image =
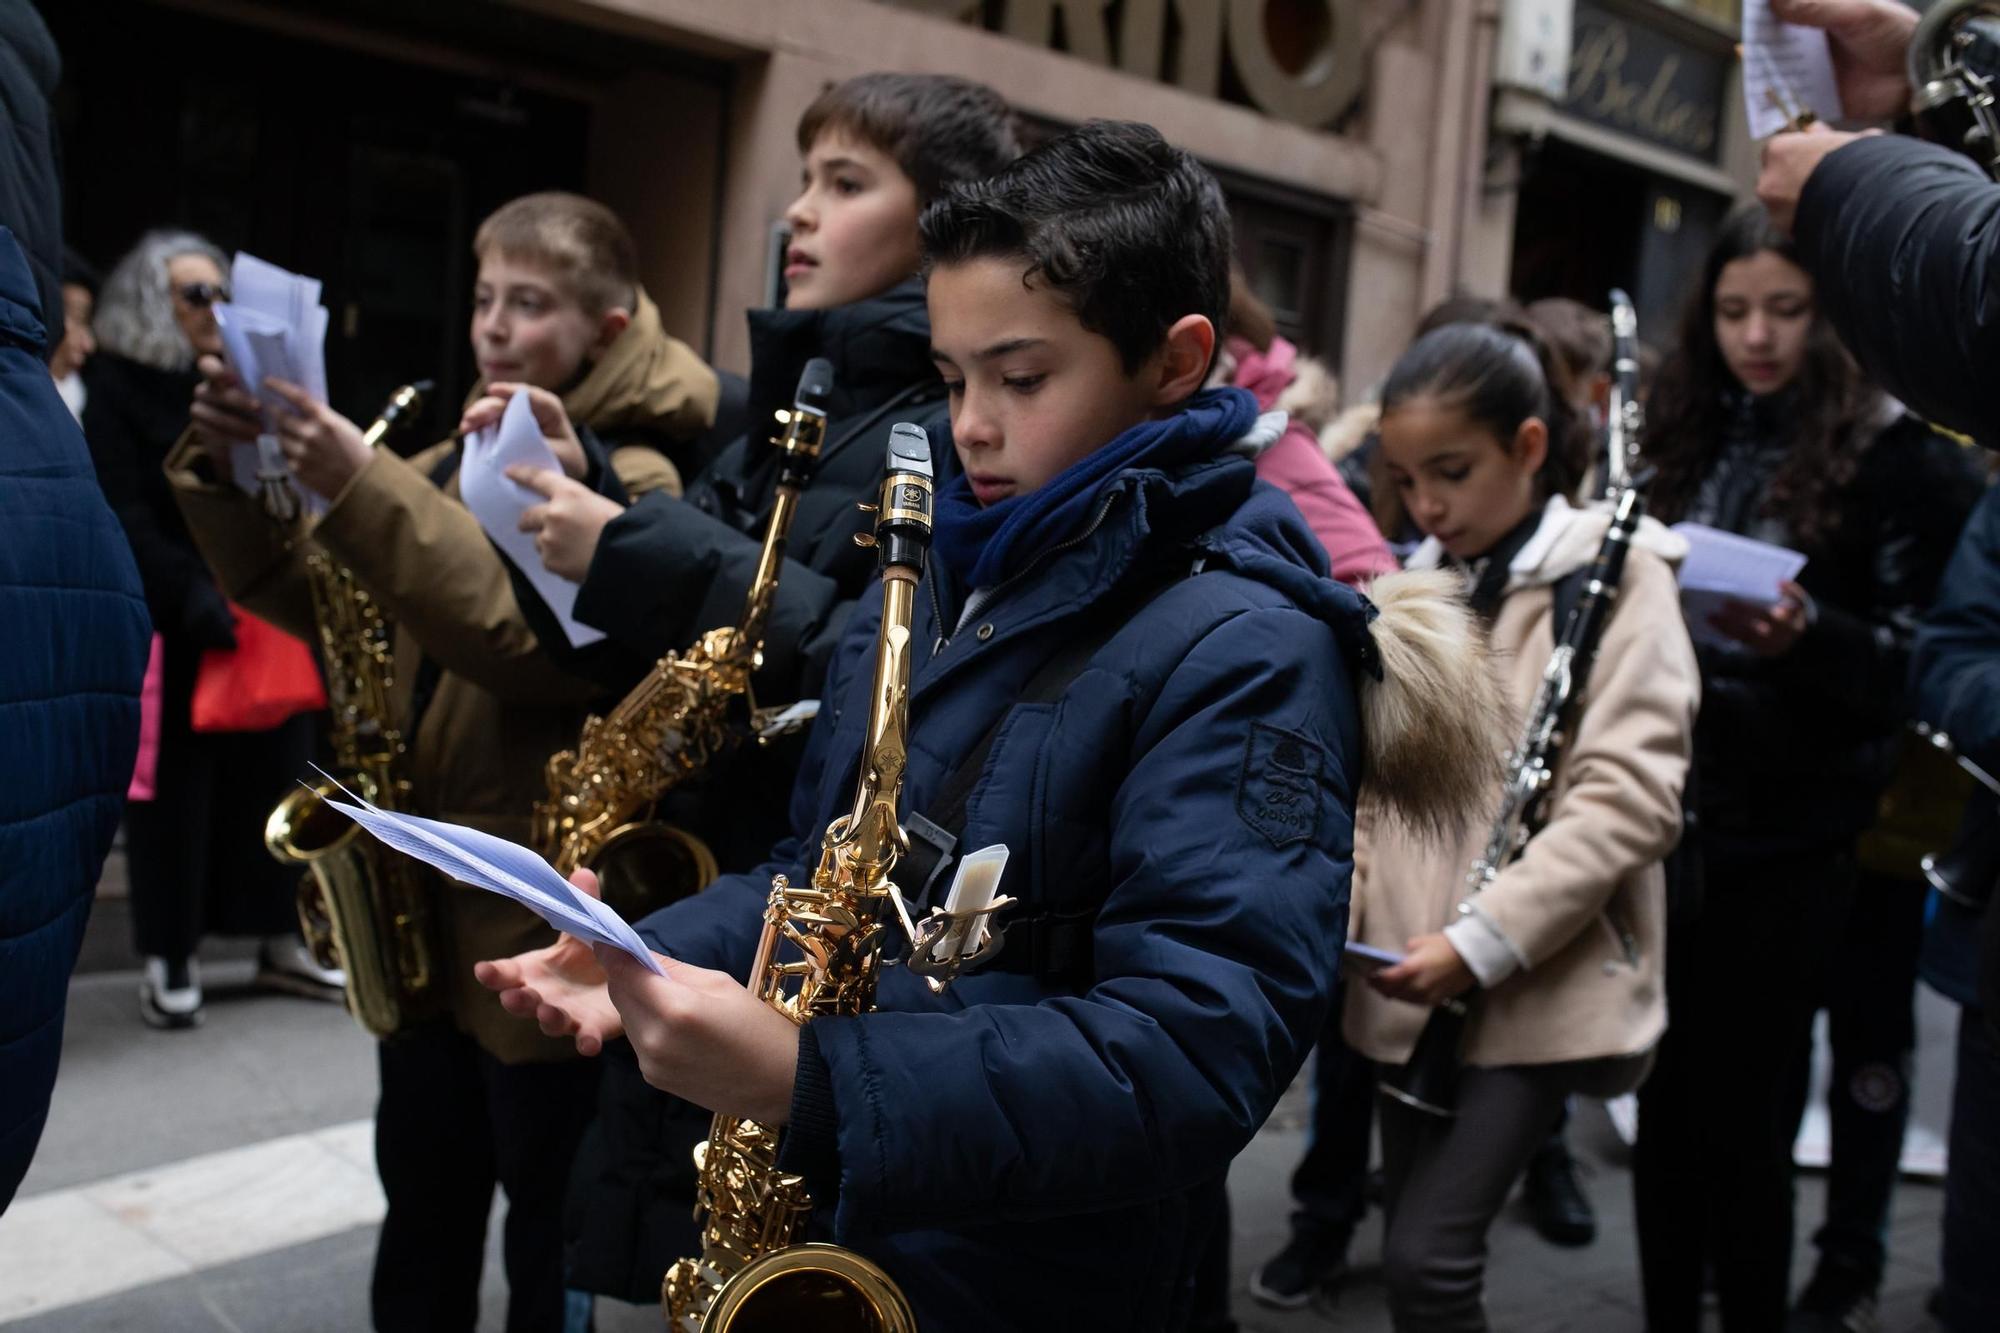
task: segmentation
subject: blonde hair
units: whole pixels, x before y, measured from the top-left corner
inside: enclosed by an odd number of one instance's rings
[[[475,255],[483,261],[490,251],[548,268],[589,315],[598,316],[614,308],[636,310],[639,281],[635,246],[627,228],[613,211],[598,202],[576,194],[551,191],[522,196],[503,205],[482,222],[472,242]]]

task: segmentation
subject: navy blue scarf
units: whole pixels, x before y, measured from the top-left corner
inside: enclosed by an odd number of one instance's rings
[[[968,478],[961,472],[936,498],[932,553],[964,588],[995,587],[1047,546],[1068,537],[1085,522],[1105,484],[1121,472],[1139,466],[1168,467],[1214,455],[1249,432],[1259,415],[1255,397],[1240,388],[1221,388],[1198,392],[1171,416],[1133,426],[1030,493],[1011,495],[983,509],[973,495]]]

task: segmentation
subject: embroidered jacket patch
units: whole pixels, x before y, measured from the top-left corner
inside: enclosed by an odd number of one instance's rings
[[[1319,744],[1303,736],[1258,722],[1251,723],[1236,795],[1237,812],[1248,826],[1265,837],[1276,849],[1317,836],[1322,796],[1320,781],[1324,755]]]

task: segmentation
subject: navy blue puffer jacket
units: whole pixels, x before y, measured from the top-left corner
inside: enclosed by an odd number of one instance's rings
[[[1002,886],[1028,914],[1082,918],[1090,944],[1082,968],[1049,974],[1018,970],[1029,947],[1012,938],[997,960],[939,999],[902,967],[885,972],[874,1014],[813,1022],[804,1038],[785,1164],[806,1174],[833,1237],[884,1264],[930,1328],[1156,1330],[1180,1327],[1219,1181],[1296,1073],[1328,1010],[1345,932],[1361,749],[1354,676],[1367,651],[1367,603],[1325,576],[1325,558],[1289,499],[1255,480],[1248,460],[1218,456],[1173,471],[1131,468],[1106,485],[1086,536],[1053,545],[955,632],[964,595],[934,563],[919,597],[913,689],[904,811],[924,811],[997,719],[1001,725],[964,818],[960,847],[1007,843],[1013,853]],[[771,874],[806,877],[826,824],[851,804],[880,610],[879,589],[863,600],[835,657],[792,805],[795,837],[754,873],[733,876],[641,923],[656,946],[685,960],[746,974]],[[1196,566],[1113,633],[1055,702],[1020,703],[1025,687],[1061,644],[1131,610],[1131,589]]]
[[[8,645],[0,655],[0,1210],[11,1200],[42,1132],[60,1050],[65,998],[97,877],[121,812],[137,746],[139,695],[151,630],[132,554],[98,487],[83,436],[53,386],[45,362],[35,283],[10,230],[0,226],[0,619]]]

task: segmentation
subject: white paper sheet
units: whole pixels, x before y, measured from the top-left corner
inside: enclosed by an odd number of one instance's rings
[[[1833,70],[1826,34],[1822,30],[1782,23],[1770,11],[1768,0],[1742,0],[1743,84],[1750,136],[1761,140],[1785,129],[1794,116],[1808,110],[1823,122],[1843,120],[1844,111]]]
[[[553,927],[584,940],[623,950],[658,975],[664,971],[650,949],[613,909],[576,889],[534,852],[478,830],[417,816],[383,810],[350,791],[351,801],[330,800],[327,804],[356,820],[369,833],[395,851],[412,856],[460,882],[506,896],[526,906]]]
[[[324,345],[330,315],[320,302],[322,286],[318,280],[295,274],[240,251],[232,263],[230,281],[232,300],[214,306],[226,359],[244,387],[263,403],[266,429],[257,446],[238,446],[233,452],[232,473],[237,485],[251,495],[261,491],[260,466],[269,471],[273,459],[282,464],[273,422],[282,400],[263,387],[266,377],[294,382],[320,402],[327,399]],[[328,502],[300,484],[284,470],[307,513],[323,514]]]
[[[1671,529],[1688,541],[1688,552],[1679,569],[1682,607],[1690,633],[1699,642],[1738,649],[1741,645],[1710,627],[1709,620],[1733,600],[1769,607],[1780,599],[1779,583],[1796,579],[1807,559],[1798,552],[1699,524],[1682,522]]]
[[[528,394],[518,393],[510,399],[497,426],[467,435],[459,476],[461,499],[494,543],[518,566],[558,619],[571,646],[582,647],[605,638],[603,632],[578,622],[573,615],[579,585],[545,568],[531,535],[519,531],[519,518],[526,509],[544,502],[539,494],[505,477],[506,469],[519,464],[561,472],[560,465],[535,423]]]

